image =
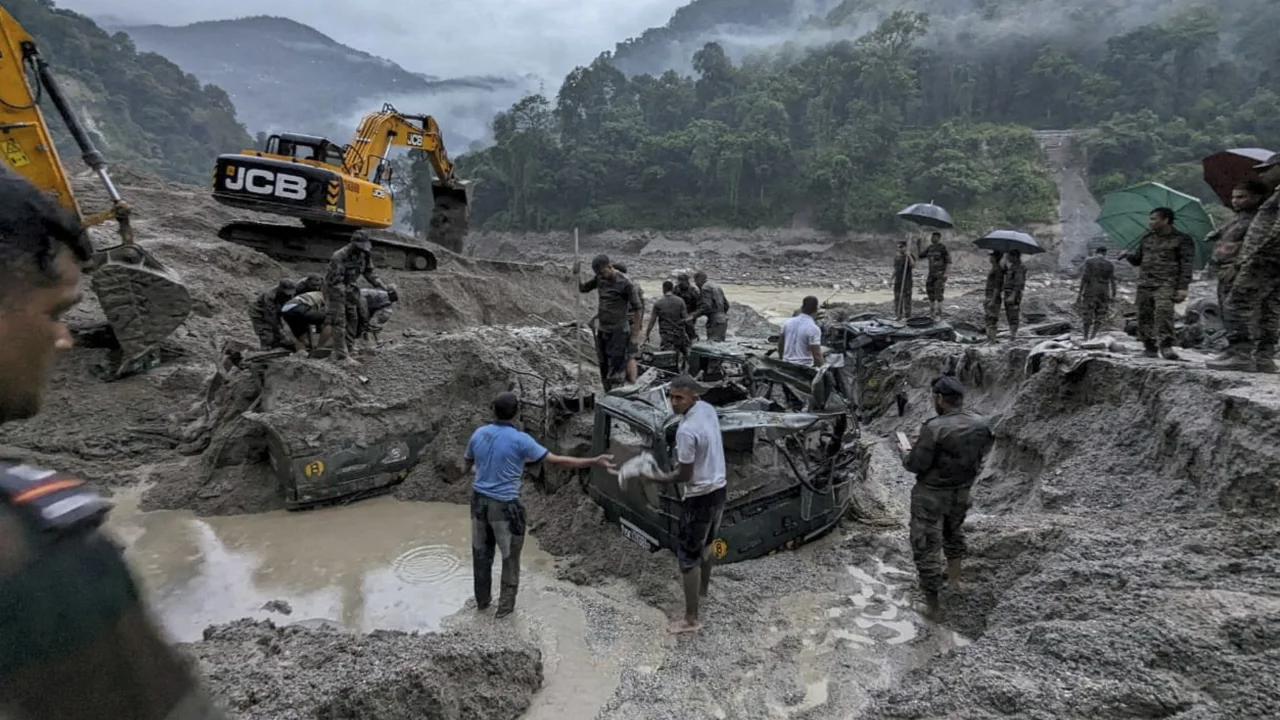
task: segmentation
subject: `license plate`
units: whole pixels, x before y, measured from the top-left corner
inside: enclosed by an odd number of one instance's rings
[[[634,525],[625,520],[620,520],[620,527],[622,536],[641,547],[651,551],[657,546],[656,540]]]

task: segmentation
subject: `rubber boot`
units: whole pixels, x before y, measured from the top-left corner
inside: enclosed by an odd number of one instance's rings
[[[1180,360],[1180,357],[1171,344],[1160,348],[1160,354],[1163,359],[1174,361]]]
[[[923,591],[926,610],[925,617],[934,623],[941,622],[941,606],[939,596],[937,592],[927,591]]]
[[[702,575],[700,566],[682,573],[682,585],[685,598],[685,620],[695,621],[699,620],[700,602],[700,594],[702,582]]]
[[[1087,341],[1091,339],[1093,332],[1093,325],[1086,323],[1083,328],[1083,340]]]
[[[996,344],[997,340],[997,327],[993,326],[988,326],[986,330],[987,340],[988,344]]]
[[[502,583],[497,608],[495,614],[495,618],[500,618],[511,614],[514,610],[518,586]]]
[[[947,564],[947,568],[948,588],[952,590],[956,590],[960,587],[962,571],[962,559],[948,559]]]
[[[1009,332],[1010,340],[1016,339],[1019,327],[1019,324],[1011,324],[1009,328]]]
[[[1258,372],[1258,365],[1244,346],[1239,345],[1232,347],[1228,347],[1226,351],[1205,362],[1207,368],[1215,370],[1253,372]]]
[[[1143,357],[1150,358],[1156,358],[1160,355],[1157,346],[1153,343],[1144,343]]]

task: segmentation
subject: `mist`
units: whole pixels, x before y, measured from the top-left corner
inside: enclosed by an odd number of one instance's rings
[[[444,78],[483,75],[510,77],[538,76],[554,84],[553,90],[573,67],[587,63],[616,42],[667,22],[673,11],[689,0],[468,0],[452,3],[418,0],[387,4],[344,0],[86,0],[57,0],[57,5],[112,24],[151,24],[174,25],[258,15],[284,16],[310,26],[352,48],[392,60],[408,70]]]

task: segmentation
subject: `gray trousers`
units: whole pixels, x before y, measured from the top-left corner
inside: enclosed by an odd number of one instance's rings
[[[475,600],[479,609],[487,608],[492,600],[492,567],[496,550],[501,553],[502,559],[498,613],[505,614],[513,611],[519,583],[520,559],[525,537],[526,525],[525,509],[519,500],[503,501],[473,492],[471,504],[471,524],[473,567]]]

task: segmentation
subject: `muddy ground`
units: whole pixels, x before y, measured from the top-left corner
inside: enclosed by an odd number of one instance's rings
[[[624,659],[617,688],[598,714],[604,718],[987,718],[1269,717],[1280,686],[1280,457],[1275,449],[1280,393],[1272,377],[1207,372],[1193,365],[1102,355],[1049,356],[1028,364],[1028,339],[992,349],[943,344],[902,346],[885,352],[875,370],[881,383],[907,392],[908,414],[886,413],[864,432],[871,456],[864,492],[879,510],[798,551],[718,569],[701,636],[670,640],[654,625],[661,661]],[[573,319],[576,300],[564,267],[480,261],[443,252],[440,272],[421,275],[387,271],[406,298],[383,338],[392,341],[350,372],[295,359],[275,365],[257,385],[238,375],[208,393],[219,351],[226,340],[252,341],[245,307],[255,292],[310,268],[288,267],[215,238],[217,225],[234,216],[211,203],[201,191],[123,175],[120,185],[137,209],[138,239],[187,278],[197,310],[170,342],[171,361],[145,376],[107,384],[92,376],[107,351],[79,346],[60,364],[43,416],[0,430],[0,442],[111,489],[147,483],[146,507],[184,507],[204,513],[255,512],[280,506],[250,424],[237,418],[267,389],[259,411],[337,419],[344,404],[435,426],[438,446],[395,492],[403,499],[462,501],[469,491],[451,462],[495,391],[507,386],[537,395],[530,383],[577,384],[576,331],[557,326]],[[543,677],[536,645],[501,639],[474,623],[441,635],[350,634],[242,622],[210,629],[205,640],[186,646],[235,717],[518,718]],[[913,575],[904,526],[910,479],[900,468],[888,440],[897,429],[911,433],[928,414],[927,384],[950,356],[963,356],[962,371],[974,409],[998,415],[997,443],[974,497],[966,586],[946,597],[943,627],[925,623],[912,607]],[[558,556],[560,576],[608,594],[613,604],[583,594],[589,645],[606,649],[619,640],[628,602],[675,614],[678,594],[670,555],[644,553],[623,540],[572,482],[554,476],[526,491],[532,530],[542,548]],[[883,284],[891,241],[852,243],[838,251],[793,243],[763,260],[748,249],[711,250],[696,242],[696,256],[660,237],[616,250],[637,277],[654,280],[695,263],[726,282],[782,273],[780,283]],[[973,323],[980,314],[981,257],[960,251],[947,313]],[[1023,310],[1070,319],[1074,285],[1041,269],[1033,273]],[[542,261],[567,257],[525,237],[509,237],[486,254]],[[563,451],[582,450],[586,425],[577,421],[556,434]],[[584,254],[612,247],[607,236],[583,240]],[[90,325],[98,313],[89,301],[72,320]],[[852,310],[887,310],[878,300]]]

